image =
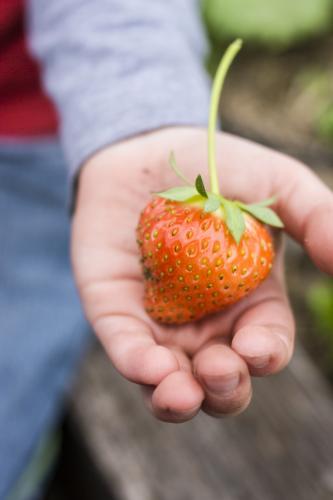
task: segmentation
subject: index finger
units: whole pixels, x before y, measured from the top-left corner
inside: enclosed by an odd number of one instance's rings
[[[135,234],[131,226],[133,218],[129,216],[124,208],[122,229],[115,234],[109,222],[120,217],[119,210],[110,203],[95,202],[79,204],[73,219],[72,242],[72,258],[76,281],[87,318],[88,319],[116,369],[126,378],[139,384],[157,385],[169,374],[180,368],[175,354],[165,347],[158,345],[154,338],[152,328],[141,305],[143,291],[138,268],[138,258],[127,242],[128,234]]]
[[[316,265],[322,270],[333,275],[333,233],[332,229],[333,221],[333,195],[331,190],[307,167],[299,161],[288,156],[247,140],[241,139],[228,134],[222,134],[220,144],[223,155],[222,159],[224,178],[224,185],[232,194],[236,193],[248,202],[258,201],[262,198],[269,197],[273,195],[277,195],[277,203],[274,207],[282,219],[285,225],[286,232],[303,245]]]
[[[288,166],[284,167],[278,174],[278,197],[277,210],[285,224],[287,232],[295,239],[302,244],[319,269],[333,275],[333,193],[311,170],[295,160],[289,159]]]

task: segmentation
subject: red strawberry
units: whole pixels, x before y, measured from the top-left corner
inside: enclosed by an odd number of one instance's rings
[[[274,253],[272,238],[262,222],[278,227],[283,227],[281,220],[268,206],[272,203],[273,199],[247,205],[237,200],[228,200],[220,194],[215,159],[215,127],[217,119],[218,100],[226,72],[241,45],[239,40],[230,46],[222,60],[216,74],[213,85],[208,135],[209,169],[211,184],[211,192],[207,192],[200,174],[196,177],[195,185],[191,185],[178,169],[173,153],[170,158],[171,166],[179,177],[189,185],[175,188],[159,193],[157,198],[148,203],[141,215],[137,231],[137,239],[141,250],[145,288],[145,308],[152,318],[160,322],[179,324],[199,319],[208,314],[216,312],[235,303],[257,287],[268,275],[273,263]]]
[[[267,276],[272,266],[274,253],[271,236],[262,224],[249,215],[245,216],[246,229],[238,246],[227,227],[226,223],[214,214],[206,213],[201,209],[177,202],[157,198],[148,204],[141,216],[137,232],[138,240],[141,248],[145,282],[145,307],[150,316],[159,322],[180,324],[186,322],[199,319],[207,314],[216,312],[236,302],[258,286]]]

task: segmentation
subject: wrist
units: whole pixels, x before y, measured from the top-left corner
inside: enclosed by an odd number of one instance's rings
[[[161,129],[126,140],[109,146],[97,152],[82,165],[77,180],[77,193],[76,206],[93,199],[99,202],[110,198],[116,190],[121,191],[125,185],[147,182],[148,173],[150,182],[154,180],[154,173],[158,173],[160,178],[165,167],[171,150],[179,151],[188,145],[196,143],[199,137],[205,134],[205,130],[197,127],[172,127]]]

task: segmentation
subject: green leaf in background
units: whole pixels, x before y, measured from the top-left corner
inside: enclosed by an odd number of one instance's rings
[[[185,186],[181,187],[177,187],[161,192],[157,192],[156,194],[161,197],[164,198],[174,201],[185,201],[195,196],[197,196],[197,191],[195,187],[191,186]]]
[[[225,211],[226,219],[226,223],[228,228],[231,233],[237,244],[239,243],[243,234],[245,230],[245,223],[243,214],[241,209],[237,205],[237,204],[228,200],[223,200],[223,207]]]
[[[209,195],[208,193],[208,200],[205,202],[204,209],[205,212],[213,212],[217,210],[221,205],[221,201],[220,197],[214,195],[210,193]]]
[[[328,32],[332,25],[332,0],[202,0],[203,15],[208,31],[213,39],[219,43],[237,37],[241,37],[247,42],[263,45],[275,49],[287,49],[293,44],[301,40],[305,40],[309,37]]]
[[[260,204],[255,204],[249,205],[238,203],[241,208],[245,211],[249,213],[257,219],[266,224],[279,228],[283,228],[284,224],[275,212],[269,208]]]
[[[311,287],[307,294],[307,301],[311,310],[315,317],[316,322],[321,332],[324,330],[330,335],[333,343],[333,280],[327,280],[325,279]]]
[[[329,106],[323,111],[316,124],[317,131],[320,137],[330,141],[333,141],[333,104]]]
[[[57,461],[61,446],[61,437],[60,432],[56,431],[42,437],[25,468],[22,474],[20,475],[8,496],[6,494],[6,500],[23,500],[29,498],[35,498],[36,491],[38,491],[50,473],[50,471],[54,468]]]
[[[206,198],[208,198],[207,192],[204,185],[203,179],[202,179],[201,175],[198,175],[195,182],[196,189],[198,193],[202,196]]]

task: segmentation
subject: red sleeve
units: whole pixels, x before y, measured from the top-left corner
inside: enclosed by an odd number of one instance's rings
[[[0,135],[11,136],[29,136],[54,134],[57,130],[57,116],[53,105],[42,89],[40,75],[38,66],[28,52],[25,36],[25,16],[23,0],[11,0],[2,4],[0,11],[0,49],[1,53],[0,64]]]

